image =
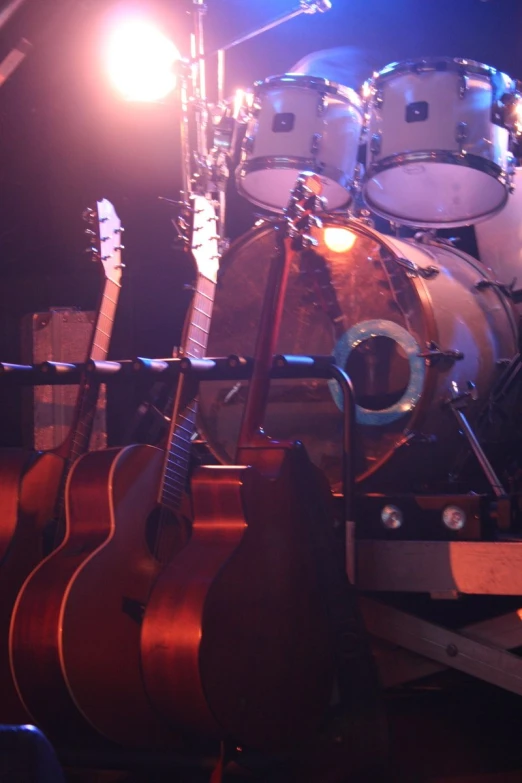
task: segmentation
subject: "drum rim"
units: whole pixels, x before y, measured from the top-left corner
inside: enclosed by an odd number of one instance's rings
[[[253,203],[264,208],[282,213],[285,208],[270,206],[249,194],[242,184],[247,175],[261,171],[274,170],[296,170],[296,180],[298,174],[305,171],[327,178],[346,190],[347,196],[346,201],[334,208],[342,208],[350,204],[353,197],[352,190],[355,180],[339,168],[332,166],[325,166],[318,164],[314,158],[305,158],[298,156],[260,156],[240,163],[235,172],[236,183],[239,193]]]
[[[510,183],[506,172],[497,164],[473,153],[460,153],[443,150],[427,150],[407,153],[400,153],[386,157],[376,163],[370,163],[362,181],[361,189],[364,200],[370,209],[380,216],[394,221],[406,226],[424,228],[454,228],[477,223],[492,217],[503,209],[508,200]],[[386,171],[412,163],[431,163],[429,162],[461,166],[473,169],[492,177],[504,187],[504,195],[499,205],[493,210],[466,219],[442,221],[415,220],[396,215],[390,212],[384,212],[367,194],[367,185],[373,177]]]
[[[369,82],[383,81],[399,74],[436,72],[437,70],[455,72],[463,74],[470,73],[482,75],[492,78],[498,74],[508,81],[511,88],[515,86],[514,80],[506,73],[484,63],[471,59],[442,56],[430,56],[417,59],[402,60],[390,63],[370,77]],[[434,66],[442,62],[446,67],[440,70]]]
[[[296,73],[287,73],[289,74],[276,75],[254,82],[255,96],[264,91],[271,86],[279,86],[290,85],[320,91],[332,95],[342,96],[347,102],[353,104],[363,112],[363,102],[360,96],[354,89],[349,87],[322,77]]]

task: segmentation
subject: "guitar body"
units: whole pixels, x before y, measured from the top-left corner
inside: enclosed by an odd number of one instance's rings
[[[71,426],[63,443],[54,450],[26,457],[18,450],[1,451],[0,457],[0,508],[3,518],[0,529],[0,589],[2,597],[0,608],[0,721],[17,722],[15,707],[21,709],[24,721],[34,714],[21,696],[9,664],[9,633],[28,637],[41,631],[41,640],[47,642],[49,619],[58,610],[55,598],[47,589],[48,582],[64,580],[74,558],[58,562],[56,574],[51,576],[50,571],[55,565],[51,557],[43,557],[64,539],[64,485],[70,468],[78,457],[88,451],[98,396],[98,385],[84,375],[80,384]],[[104,199],[97,203],[97,211],[88,210],[87,216],[97,231],[87,230],[93,238],[93,254],[101,261],[105,275],[105,281],[86,359],[106,360],[119,295],[122,268],[120,239],[121,225],[111,203]],[[34,603],[38,608],[34,614],[25,614],[21,604],[21,594],[26,595],[22,602],[30,606],[32,586],[41,586],[50,603],[44,605],[35,598]],[[45,669],[50,650],[44,647],[37,652],[28,649],[27,654],[35,658],[35,671],[41,666]],[[17,614],[22,626],[13,625]],[[55,707],[61,703],[58,693]]]
[[[0,455],[0,476],[2,507],[2,540],[5,545],[3,557],[0,562],[0,676],[0,723],[21,723],[29,720],[29,714],[20,699],[14,684],[10,667],[8,642],[11,617],[18,593],[26,578],[44,557],[44,537],[48,525],[53,518],[56,500],[64,469],[64,460],[54,452],[32,453],[14,449],[2,451]]]
[[[164,570],[157,581],[147,608],[142,629],[143,674],[153,704],[172,722],[197,734],[230,738],[232,742],[263,750],[282,750],[314,734],[323,719],[331,697],[335,667],[332,635],[323,588],[325,564],[318,555],[316,526],[333,523],[328,514],[331,498],[323,494],[303,449],[297,447],[286,452],[275,480],[263,477],[254,467],[201,467],[193,477],[194,528],[191,541]],[[272,462],[273,449],[267,459]]]
[[[63,735],[64,726],[74,727],[74,732],[84,734],[87,724],[111,740],[122,743],[153,745],[172,743],[173,739],[153,712],[142,685],[139,648],[141,608],[148,598],[152,584],[161,567],[161,561],[152,555],[147,545],[146,522],[156,505],[157,486],[162,467],[163,451],[150,446],[137,445],[89,453],[79,459],[70,473],[67,490],[67,533],[63,544],[36,569],[22,590],[14,614],[11,635],[11,656],[19,692],[33,718],[50,733]]]
[[[31,459],[31,452],[15,448],[11,449],[3,448],[0,453],[0,563],[10,544],[16,529],[18,514],[20,483],[22,477]]]

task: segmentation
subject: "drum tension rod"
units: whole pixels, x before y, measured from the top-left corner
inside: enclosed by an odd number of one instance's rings
[[[522,289],[515,289],[516,278],[508,285],[495,280],[481,280],[474,285],[477,290],[482,290],[488,288],[495,288],[510,299],[515,303],[519,303],[522,302]]]
[[[412,277],[419,276],[425,279],[429,279],[434,277],[439,274],[439,270],[436,266],[430,265],[424,268],[409,259],[401,257],[396,257],[396,262],[406,270],[408,276]]]
[[[427,345],[427,350],[419,353],[416,355],[426,359],[429,366],[442,359],[448,359],[452,361],[458,361],[464,359],[464,353],[456,349],[452,349],[442,350],[435,341],[430,341]]]

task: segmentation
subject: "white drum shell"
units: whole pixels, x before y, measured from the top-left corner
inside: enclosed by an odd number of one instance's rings
[[[470,71],[465,75],[456,68],[445,70],[405,70],[399,66],[396,73],[393,69],[374,79],[367,114],[367,168],[363,189],[365,200],[375,212],[403,224],[424,227],[453,227],[477,222],[495,213],[504,206],[508,193],[507,181],[512,159],[509,149],[510,133],[508,129],[492,122],[494,87],[487,66],[482,72]],[[427,104],[428,117],[420,121],[406,121],[407,109],[413,104]]]
[[[432,411],[438,421],[440,404],[454,396],[456,392],[465,392],[469,381],[475,385],[479,403],[483,405],[495,379],[498,375],[499,361],[513,358],[517,347],[517,330],[512,309],[506,297],[499,297],[496,291],[490,288],[478,290],[477,283],[488,279],[479,262],[473,258],[450,247],[418,245],[414,242],[387,237],[387,241],[396,248],[398,254],[424,268],[430,263],[439,269],[439,273],[431,278],[417,280],[417,286],[424,291],[424,308],[429,310],[429,318],[433,320],[437,344],[444,350],[452,349],[463,353],[463,358],[454,362],[448,372],[436,373],[437,381],[432,403]],[[437,426],[426,424],[430,433],[437,434]]]
[[[476,238],[480,259],[489,269],[493,278],[507,286],[514,284],[514,290],[522,289],[522,168],[518,167],[515,172],[514,183],[515,188],[503,210],[491,218],[482,222],[475,227]],[[522,304],[516,304],[516,308],[522,315]]]
[[[255,106],[248,122],[239,165],[236,172],[236,179],[239,192],[254,204],[281,213],[288,204],[291,192],[301,171],[310,171],[321,175],[328,207],[333,210],[347,205],[351,197],[350,190],[354,175],[363,126],[363,112],[360,100],[354,91],[319,78],[291,74],[281,77],[272,77],[257,87]],[[274,130],[274,119],[281,114],[293,115],[294,121],[290,130],[281,132]]]

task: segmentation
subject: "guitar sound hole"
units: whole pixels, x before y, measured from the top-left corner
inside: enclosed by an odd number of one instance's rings
[[[164,506],[158,506],[152,512],[147,519],[145,532],[146,544],[152,556],[161,563],[165,564],[187,544],[191,536],[192,522],[190,516],[182,511],[176,512]]]

